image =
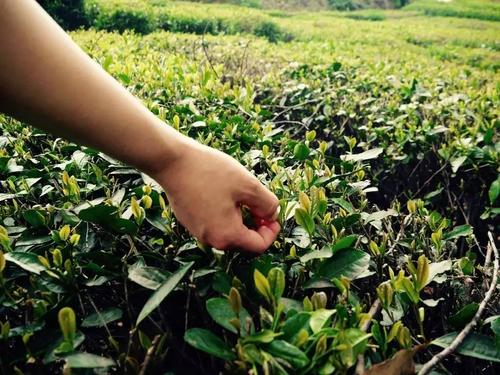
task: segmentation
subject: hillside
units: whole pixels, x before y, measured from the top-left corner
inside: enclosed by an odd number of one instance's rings
[[[498,282],[500,230],[500,30],[498,2],[489,0],[415,1],[400,9],[323,10],[323,1],[264,1],[242,5],[156,0],[91,0],[68,2],[42,2],[84,51],[168,126],[236,159],[280,200],[280,232],[265,254],[247,254],[234,244],[227,252],[198,241],[181,224],[162,186],[143,173],[100,152],[41,131],[0,113],[0,374],[96,373],[163,374],[358,374],[373,375],[434,374],[497,375],[500,358],[500,286]],[[267,224],[238,203],[245,224],[251,231]],[[462,341],[436,365],[429,362],[458,339]],[[214,179],[198,178],[202,189]],[[205,205],[196,205],[197,215],[206,213]]]

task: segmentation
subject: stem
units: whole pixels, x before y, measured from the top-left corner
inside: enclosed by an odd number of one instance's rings
[[[413,304],[414,313],[415,313],[417,320],[419,328],[419,330],[421,338],[425,340],[425,336],[423,327],[423,323],[420,317],[420,315],[418,311],[417,304]]]
[[[488,251],[489,253],[493,252],[494,258],[492,279],[489,288],[476,313],[473,318],[462,330],[448,347],[437,354],[426,363],[422,367],[418,375],[426,375],[431,371],[433,367],[440,363],[444,358],[454,352],[462,343],[470,332],[477,324],[483,312],[494,293],[497,284],[499,269],[499,254],[492,235],[491,232],[488,232],[489,242]],[[489,266],[485,263],[485,269]],[[487,256],[487,260],[491,257]]]

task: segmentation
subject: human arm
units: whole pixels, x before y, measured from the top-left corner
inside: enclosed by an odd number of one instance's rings
[[[237,161],[218,151],[200,144],[176,131],[159,120],[139,101],[83,52],[59,26],[33,0],[0,0],[0,110],[42,129],[100,150],[147,173],[162,185],[178,219],[200,241],[222,249],[233,248],[261,252],[269,247],[280,230],[274,215],[278,207],[278,199]],[[240,206],[247,205],[255,216],[270,221],[252,230],[243,225]]]

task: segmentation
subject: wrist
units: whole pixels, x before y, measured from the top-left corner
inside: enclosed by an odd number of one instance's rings
[[[173,129],[164,123],[160,121],[161,129],[161,134],[159,134],[157,139],[158,143],[158,152],[152,152],[153,159],[145,163],[146,167],[142,168],[148,175],[162,184],[171,180],[172,171],[176,170],[183,159],[197,147],[197,142]]]

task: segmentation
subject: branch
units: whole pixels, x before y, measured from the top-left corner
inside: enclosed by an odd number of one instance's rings
[[[202,47],[203,51],[211,69],[215,75],[218,80],[220,80],[220,78],[212,63],[211,59],[208,53],[207,47],[205,41],[205,34],[208,26],[208,22],[201,36]]]
[[[374,315],[377,314],[380,309],[381,305],[381,301],[377,298],[372,305],[368,313],[368,319],[365,320],[363,324],[360,328],[363,332],[366,332],[369,328],[371,324],[371,321]],[[357,360],[356,370],[356,374],[360,375],[364,373],[365,371],[365,367],[364,356],[363,354],[359,354]]]
[[[153,340],[151,344],[151,345],[147,351],[145,359],[142,365],[140,370],[139,375],[145,375],[146,373],[147,368],[153,356],[153,353],[156,348],[157,345],[161,336],[162,335],[156,335]]]
[[[496,247],[492,233],[488,231],[489,243],[487,251],[489,255],[493,250],[493,264],[494,266],[492,278],[489,289],[486,294],[477,311],[473,318],[462,330],[448,347],[434,356],[426,363],[422,367],[418,374],[419,375],[425,375],[429,373],[433,367],[442,361],[447,356],[453,353],[462,343],[470,332],[477,324],[487,304],[493,295],[497,284],[499,265],[499,257],[498,250]],[[486,259],[489,259],[488,254]],[[486,263],[485,268],[488,266]]]

